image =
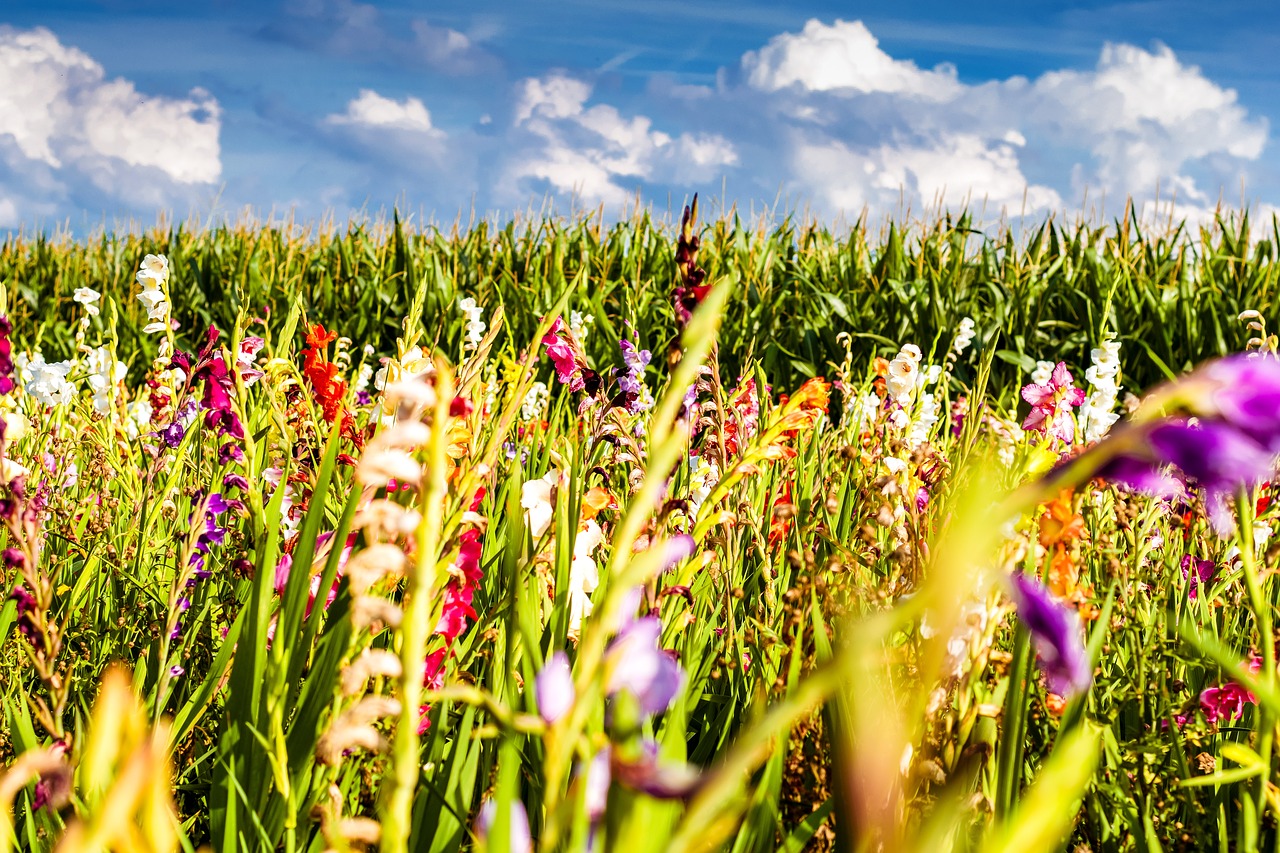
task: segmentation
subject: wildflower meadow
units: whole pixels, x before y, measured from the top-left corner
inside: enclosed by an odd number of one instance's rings
[[[1211,226],[1152,229],[1131,216],[1114,222],[981,227],[964,217],[832,231],[792,219],[769,225],[699,215],[696,198],[679,219],[480,222],[446,231],[392,220],[333,228],[282,223],[174,227],[85,238],[9,236],[0,247],[0,484],[5,600],[0,616],[0,843],[11,849],[149,851],[984,851],[1273,850],[1280,844],[1280,688],[1275,625],[1280,549],[1272,482],[1280,447],[1280,359],[1275,335],[1279,229],[1224,212]]]

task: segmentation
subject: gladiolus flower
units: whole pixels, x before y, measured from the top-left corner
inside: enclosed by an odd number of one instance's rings
[[[1055,436],[1068,445],[1075,439],[1075,427],[1070,408],[1084,404],[1086,397],[1084,390],[1073,386],[1073,378],[1065,363],[1060,362],[1053,370],[1047,382],[1042,384],[1030,384],[1022,388],[1022,395],[1025,401],[1031,404],[1032,409],[1021,426],[1025,429],[1039,431]]]
[[[1078,614],[1061,603],[1038,581],[1019,573],[1012,576],[1012,591],[1019,618],[1028,629],[1037,650],[1041,667],[1045,674],[1051,691],[1066,696],[1088,690],[1092,680],[1092,674],[1081,637],[1081,629]]]
[[[553,723],[562,718],[569,710],[575,700],[575,690],[568,658],[564,651],[556,651],[547,660],[535,680],[535,694],[539,713],[546,722]]]

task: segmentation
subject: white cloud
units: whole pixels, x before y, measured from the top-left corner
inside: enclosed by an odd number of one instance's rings
[[[838,20],[830,26],[811,18],[799,34],[785,33],[775,37],[757,52],[747,52],[741,60],[751,87],[770,92],[794,86],[811,91],[833,91],[898,93],[933,100],[942,100],[955,94],[960,88],[954,68],[944,66],[925,72],[911,62],[894,59],[880,49],[877,40],[861,21],[847,22]]]
[[[554,73],[542,78],[529,78],[520,83],[513,115],[512,140],[517,143],[505,160],[500,194],[508,200],[523,199],[546,188],[557,194],[571,194],[586,203],[601,203],[614,207],[625,203],[638,183],[666,183],[696,180],[702,170],[718,170],[738,163],[736,149],[727,139],[715,133],[682,133],[675,136],[653,128],[652,119],[642,115],[626,116],[610,104],[587,105],[593,91],[589,82]]]
[[[107,79],[104,68],[83,51],[62,44],[54,34],[42,28],[26,31],[0,26],[0,190],[27,213],[52,215],[70,202],[89,207],[107,205],[144,209],[193,200],[221,177],[220,109],[216,100],[201,90],[194,90],[185,98],[158,97],[141,94],[129,80]]]
[[[821,212],[897,212],[904,203],[918,210],[939,201],[951,207],[986,205],[987,212],[1038,213],[1104,194],[1118,205],[1127,194],[1143,201],[1175,192],[1187,209],[1211,210],[1221,187],[1235,188],[1262,153],[1268,137],[1268,122],[1244,109],[1233,90],[1220,86],[1160,44],[1150,50],[1122,44],[1104,46],[1094,68],[1051,71],[1034,80],[1018,77],[976,84],[962,83],[950,65],[928,70],[886,54],[862,22],[810,22],[800,32],[779,34],[757,51],[744,53],[737,68],[722,70],[715,87],[656,86],[654,92],[698,128],[727,138],[739,154],[738,176],[767,198],[780,187],[798,201],[813,201]],[[708,169],[704,182],[719,181],[719,173]]]
[[[362,126],[376,128],[392,128],[440,137],[445,134],[433,127],[429,112],[421,100],[410,96],[401,102],[380,95],[372,90],[365,89],[360,91],[358,97],[350,101],[345,112],[328,116],[326,120],[329,124]]]

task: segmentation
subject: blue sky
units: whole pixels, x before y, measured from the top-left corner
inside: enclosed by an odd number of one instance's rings
[[[295,210],[304,218],[400,205],[424,217],[450,222],[460,210],[503,215],[549,202],[562,211],[601,204],[614,216],[637,198],[663,211],[695,192],[758,210],[782,200],[833,221],[967,203],[989,214],[1113,208],[1128,194],[1150,208],[1157,192],[1191,218],[1206,217],[1220,197],[1267,210],[1280,200],[1280,161],[1271,140],[1280,62],[1280,10],[1257,2],[1011,3],[807,3],[542,0],[538,3],[363,3],[352,0],[217,1],[194,4],[124,0],[0,1],[0,230],[69,222],[78,230],[125,217],[149,223],[160,209],[204,215]]]

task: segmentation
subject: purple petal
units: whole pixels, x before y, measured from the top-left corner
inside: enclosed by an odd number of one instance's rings
[[[562,718],[570,709],[575,699],[575,690],[568,658],[564,651],[557,651],[549,657],[544,666],[535,679],[535,693],[539,712],[546,722],[553,723]]]
[[[1092,681],[1092,674],[1082,640],[1078,614],[1061,603],[1038,581],[1022,574],[1015,574],[1011,577],[1013,594],[1019,617],[1030,632],[1038,653],[1040,663],[1052,691],[1064,695],[1087,691]]]
[[[611,769],[613,777],[622,785],[660,799],[684,799],[695,792],[701,780],[700,774],[687,765],[660,763],[658,756],[658,745],[652,741],[645,741],[640,758],[632,763],[618,758],[615,750]]]
[[[626,690],[636,698],[643,713],[649,715],[665,711],[682,688],[684,675],[678,664],[657,645],[662,626],[656,617],[644,617],[628,624],[611,645],[608,655],[610,668],[606,690],[611,695]]]
[[[486,845],[486,849],[499,853],[531,853],[533,848],[526,809],[520,799],[513,799],[509,804],[509,830],[508,845],[505,852]],[[481,806],[475,824],[475,834],[483,841],[487,842],[497,818],[498,803],[490,798]]]
[[[585,768],[585,783],[584,804],[590,821],[593,825],[603,817],[606,809],[611,779],[611,748],[605,745],[592,759]]]
[[[692,556],[696,549],[696,543],[692,536],[685,534],[677,534],[664,542],[663,571],[670,569],[682,561]]]

